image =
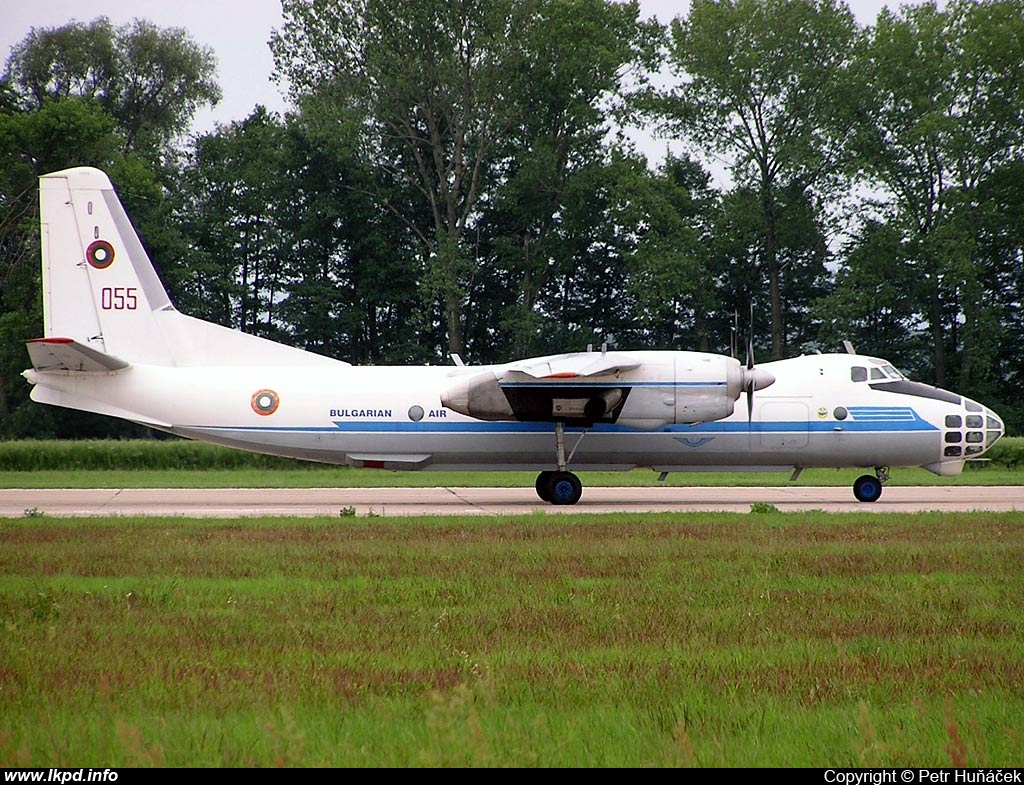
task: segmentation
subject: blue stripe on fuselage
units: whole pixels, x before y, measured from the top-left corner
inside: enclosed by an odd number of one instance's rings
[[[716,433],[774,433],[797,432],[824,433],[837,431],[863,433],[923,432],[940,430],[922,418],[911,408],[901,408],[886,415],[880,409],[869,412],[862,411],[872,407],[850,407],[862,410],[859,414],[854,414],[852,421],[816,420],[773,421],[769,422],[754,421],[749,423],[743,420],[707,422],[693,425],[671,424],[648,430],[607,423],[597,423],[589,431],[597,433]],[[263,432],[307,432],[392,433],[549,433],[555,431],[554,423],[501,421],[493,422],[474,421],[412,422],[379,420],[375,421],[334,421],[333,426],[181,426],[211,430],[225,430]],[[577,426],[566,427],[566,432],[579,433],[585,429]]]

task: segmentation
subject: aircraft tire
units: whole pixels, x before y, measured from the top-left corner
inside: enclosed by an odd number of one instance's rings
[[[550,473],[547,485],[548,501],[555,505],[572,505],[577,503],[582,495],[582,484],[576,475],[570,472],[559,471]]]
[[[882,484],[879,479],[871,475],[862,475],[854,482],[853,489],[854,495],[857,500],[861,502],[874,502],[878,500],[882,493]]]
[[[541,500],[549,503],[552,501],[550,492],[551,478],[555,472],[549,471],[541,471],[538,476],[535,483],[535,488],[538,496]]]

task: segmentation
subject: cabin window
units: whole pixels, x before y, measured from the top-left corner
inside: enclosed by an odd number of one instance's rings
[[[945,442],[954,444],[961,442],[961,433],[957,432],[947,432],[944,437]]]
[[[984,427],[983,422],[982,416],[978,415],[968,415],[966,418],[966,424],[968,428],[977,429]]]
[[[957,446],[947,446],[944,451],[944,456],[949,457],[956,457],[961,456],[962,452],[961,447]]]
[[[881,369],[877,368],[871,368],[870,374],[872,380],[876,380],[885,379],[886,377],[884,373]]]
[[[859,366],[855,366],[851,368],[851,380],[855,382],[862,382],[867,380],[867,369]]]
[[[945,420],[945,426],[948,428],[960,428],[962,423],[960,415],[946,415]]]
[[[984,435],[982,432],[972,431],[967,433],[966,439],[968,443],[979,444],[984,441]]]
[[[975,402],[968,399],[964,399],[964,404],[967,411],[974,412],[983,412],[983,407]]]

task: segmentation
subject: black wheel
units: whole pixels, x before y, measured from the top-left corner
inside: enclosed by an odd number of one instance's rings
[[[556,472],[548,471],[541,471],[536,480],[535,487],[537,494],[542,501],[551,502],[550,488],[551,476]]]
[[[580,500],[582,493],[582,485],[577,476],[570,472],[559,471],[550,473],[547,488],[547,500],[556,505],[574,505]]]
[[[880,498],[882,491],[882,482],[877,478],[870,475],[861,475],[855,482],[853,486],[853,491],[857,500],[861,502],[875,502]]]

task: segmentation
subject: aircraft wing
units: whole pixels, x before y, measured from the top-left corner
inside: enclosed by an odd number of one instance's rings
[[[540,380],[554,380],[593,376],[634,369],[640,366],[640,360],[624,354],[600,352],[577,352],[524,360],[506,367],[506,373],[521,374]]]
[[[34,368],[37,372],[65,372],[108,373],[123,370],[129,367],[129,363],[121,359],[89,347],[70,338],[49,337],[28,340],[26,345]]]

